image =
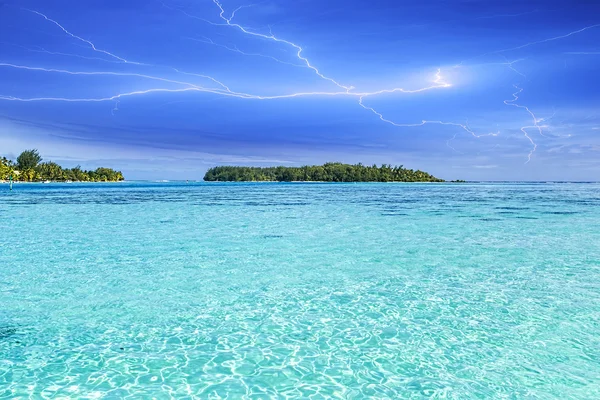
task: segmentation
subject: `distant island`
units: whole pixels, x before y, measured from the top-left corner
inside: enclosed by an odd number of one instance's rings
[[[254,182],[263,181],[291,182],[295,181],[312,182],[444,182],[444,180],[435,177],[428,173],[418,170],[407,169],[402,166],[380,165],[366,166],[359,163],[354,165],[339,163],[327,163],[319,166],[285,167],[281,166],[271,167],[220,166],[209,169],[204,176],[205,181],[241,182],[248,181]]]
[[[44,162],[36,149],[24,151],[17,157],[16,163],[4,157],[0,159],[0,180],[5,181],[12,179],[15,181],[30,182],[48,181],[57,182],[73,181],[74,182],[113,182],[125,180],[123,174],[119,171],[102,167],[95,170],[82,170],[79,166],[72,168],[64,168],[53,162]]]

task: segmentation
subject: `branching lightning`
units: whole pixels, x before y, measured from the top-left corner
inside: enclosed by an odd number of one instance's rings
[[[38,48],[32,48],[12,43],[2,42],[1,43],[6,45],[18,47],[30,52],[43,53],[43,54],[63,56],[83,59],[86,60],[93,60],[111,63],[116,63],[118,64],[123,62],[116,60],[111,60],[99,57],[92,57],[75,54],[69,53],[49,51],[44,48],[40,46],[35,46]]]
[[[37,11],[23,8],[27,11],[33,13],[42,17],[46,20],[53,23],[60,28],[63,32],[71,37],[87,44],[95,51],[99,53],[102,53],[122,62],[127,63],[141,65],[141,63],[132,62],[125,59],[107,51],[97,48],[94,43],[70,32],[64,27],[56,21]]]
[[[342,85],[335,80],[322,74],[319,70],[310,63],[308,59],[302,56],[303,48],[295,43],[279,38],[272,34],[267,35],[251,31],[240,25],[231,21],[235,15],[235,11],[230,18],[224,17],[225,11],[219,0],[213,0],[214,4],[220,9],[220,18],[229,26],[234,27],[246,34],[262,38],[268,40],[280,43],[283,43],[292,47],[296,50],[296,57],[300,60],[309,68],[313,70],[319,77],[334,84],[338,87],[346,90],[347,91],[351,91],[355,87]]]
[[[545,120],[542,118],[537,118],[530,108],[526,106],[518,104],[519,96],[523,91],[524,89],[515,84],[513,86],[517,91],[512,94],[512,99],[504,101],[504,104],[518,108],[523,109],[529,114],[533,122],[533,125],[527,126],[522,126],[520,129],[532,145],[533,146],[531,150],[528,154],[527,160],[525,164],[529,163],[531,159],[537,148],[537,143],[529,135],[527,131],[529,129],[536,129],[540,135],[545,137],[543,130],[543,126],[539,124]],[[525,78],[527,78],[525,74],[513,67],[511,62],[509,67],[512,71]],[[554,116],[554,113],[550,118],[551,120]]]
[[[82,71],[73,71],[57,69],[25,66],[6,63],[0,63],[0,67],[8,67],[17,69],[21,69],[33,71],[38,71],[49,72],[73,75],[87,75],[91,76],[96,75],[108,75],[112,76],[135,77],[166,82],[169,83],[184,85],[198,87],[191,83],[163,78],[159,77],[136,73],[117,72],[107,71],[94,71],[90,72]]]
[[[5,100],[26,102],[49,101],[72,102],[92,102],[90,103],[100,102],[115,101],[121,98],[152,93],[178,93],[192,91],[202,91],[206,92],[209,90],[202,90],[201,88],[193,87],[187,87],[189,88],[175,89],[152,89],[128,92],[129,93],[123,93],[108,97],[98,98],[71,98],[49,97],[44,97],[22,98],[12,96],[0,95],[0,99]]]
[[[452,85],[443,78],[441,69],[437,69],[431,84],[427,86],[409,89],[400,87],[386,88],[374,91],[359,91],[353,86],[341,83],[337,80],[321,72],[304,54],[304,48],[298,44],[275,35],[270,28],[268,34],[262,33],[233,21],[240,10],[257,5],[253,4],[237,7],[228,17],[220,0],[211,0],[217,8],[219,22],[214,22],[161,2],[164,7],[181,13],[186,16],[211,25],[226,28],[233,28],[247,36],[283,45],[288,49],[293,51],[296,63],[284,61],[271,55],[245,52],[234,46],[223,45],[205,37],[188,39],[216,46],[244,56],[263,57],[285,65],[310,69],[318,78],[335,86],[333,91],[308,91],[270,95],[253,94],[236,91],[220,80],[208,75],[184,71],[175,67],[142,63],[129,60],[106,50],[99,48],[92,42],[67,30],[62,24],[35,10],[23,9],[43,18],[61,29],[66,34],[102,56],[94,57],[51,51],[41,47],[34,49],[16,45],[27,50],[52,55],[75,57],[81,59],[133,65],[148,68],[168,68],[179,75],[200,78],[211,83],[207,86],[194,82],[146,73],[103,71],[79,71],[23,65],[5,62],[0,62],[0,67],[38,72],[85,76],[114,76],[136,78],[170,84],[166,87],[158,87],[121,93],[110,96],[93,98],[37,97],[27,98],[0,94],[0,100],[27,102],[48,101],[97,103],[102,102],[115,102],[115,107],[110,111],[113,115],[117,112],[120,100],[129,97],[163,93],[175,93],[196,92],[241,99],[254,100],[277,100],[304,97],[345,97],[356,98],[359,106],[377,116],[381,121],[396,127],[418,127],[430,124],[456,127],[475,138],[499,135],[499,132],[477,133],[470,128],[468,121],[464,123],[435,120],[425,120],[410,123],[393,121],[371,106],[365,104],[367,98],[387,94],[413,94],[450,88]],[[504,104],[525,110],[531,117],[533,124],[520,128],[533,147],[528,156],[526,164],[530,161],[538,146],[527,131],[534,129],[544,137],[542,119],[538,119],[529,108],[517,103],[523,89],[515,84],[516,91],[511,100],[505,100]],[[595,24],[562,35],[527,43],[516,47],[489,52],[481,55],[500,54],[525,48],[539,44],[563,39],[600,26]],[[522,77],[527,77],[515,68],[514,64],[524,59],[510,61],[506,58],[506,62],[495,64],[503,65]],[[453,137],[446,141],[446,146],[456,152],[459,152],[449,144],[458,137],[456,132]],[[598,54],[598,52],[570,52],[569,54]],[[462,66],[462,62],[455,67]],[[481,18],[491,18],[495,16]]]
[[[214,26],[227,26],[227,24],[220,23],[216,23],[212,21],[190,14],[183,10],[170,6],[165,3],[161,1],[162,6],[168,9],[172,10],[177,11],[190,18],[198,20]]]
[[[446,141],[446,146],[452,150],[453,151],[459,154],[463,154],[463,153],[459,151],[452,146],[451,147],[450,143],[455,140],[458,134],[459,133],[455,133],[453,136],[453,137]]]
[[[533,121],[533,125],[529,126],[522,126],[520,129],[523,133],[525,137],[529,140],[533,147],[529,154],[528,153],[528,158],[525,164],[529,163],[533,154],[534,154],[537,148],[537,145],[532,138],[528,135],[527,129],[536,129],[540,135],[544,136],[542,128],[539,124],[542,120],[537,118],[531,110],[527,107],[516,103],[519,99],[519,95],[523,92],[523,89],[516,85],[514,85],[516,92],[512,94],[513,99],[507,100],[504,101],[504,104],[526,110],[531,117]]]
[[[512,66],[518,62],[523,61],[523,59],[518,59],[513,61],[509,61],[505,56],[506,61],[505,65],[507,65],[509,69],[516,73],[524,78],[527,78],[526,75],[521,72]]]
[[[279,63],[296,67],[301,67],[303,68],[307,66],[303,64],[301,65],[292,63],[281,60],[273,56],[263,54],[259,53],[248,53],[241,50],[236,46],[231,47],[221,44],[214,42],[212,39],[204,37],[201,39],[186,37],[186,39],[208,44],[226,49],[226,50],[246,56],[251,56],[258,57],[267,58]]]
[[[110,101],[120,97],[164,91],[165,92],[194,91],[204,92],[246,99],[265,100],[273,100],[298,97],[321,96],[348,96],[362,98],[369,96],[374,96],[379,94],[400,92],[405,93],[415,93],[433,89],[440,87],[448,87],[449,85],[445,83],[441,83],[435,86],[411,90],[400,88],[386,89],[373,92],[348,92],[344,91],[330,92],[300,92],[289,94],[266,96],[256,95],[240,92],[235,92],[221,82],[209,76],[185,72],[175,69],[178,73],[201,77],[212,81],[218,84],[222,88],[209,88],[189,82],[169,79],[145,74],[107,71],[74,71],[58,69],[25,66],[7,63],[0,63],[0,67],[7,67],[33,71],[77,75],[91,76],[104,75],[128,77],[136,77],[151,80],[161,81],[173,84],[185,86],[185,90],[179,89],[174,90],[170,89],[152,89],[148,91],[136,91],[115,96],[91,99],[87,99],[87,101]],[[52,98],[38,98],[26,99],[10,96],[0,97],[9,100],[33,101],[46,100],[52,100]],[[69,99],[61,98],[56,98],[57,101],[66,101]],[[84,101],[84,99],[72,99],[68,101]]]
[[[416,127],[423,126],[427,124],[435,124],[453,126],[459,127],[474,137],[479,138],[487,136],[498,136],[499,132],[492,132],[484,134],[478,134],[471,130],[467,124],[463,124],[452,122],[447,122],[436,120],[423,120],[418,123],[397,123],[385,118],[384,116],[373,108],[368,106],[364,105],[363,101],[364,95],[359,100],[359,105],[363,108],[369,111],[378,116],[380,120],[387,123],[397,127]]]
[[[518,50],[535,45],[558,40],[566,38],[577,34],[593,28],[600,27],[600,24],[593,24],[595,25],[588,26],[575,31],[570,32],[566,34],[558,36],[536,41],[531,42],[518,46],[506,49],[494,51],[495,52],[486,53],[486,55],[506,52],[511,51]]]
[[[423,126],[427,124],[434,124],[454,126],[459,127],[471,135],[476,138],[487,136],[496,136],[499,134],[497,133],[477,134],[469,128],[467,124],[463,124],[452,122],[448,122],[432,120],[423,120],[419,123],[397,123],[385,118],[382,114],[371,107],[366,106],[363,102],[364,97],[368,96],[370,94],[364,94],[359,97],[359,105],[363,108],[375,114],[382,121],[397,127],[414,127]],[[439,88],[444,88],[452,86],[444,81],[439,68],[435,76],[437,78],[432,82],[436,85],[412,91],[406,91],[400,88],[398,91],[413,93]],[[384,90],[376,94],[393,92],[388,90]],[[451,147],[455,151],[457,150]],[[453,139],[452,140],[457,136],[455,135]]]

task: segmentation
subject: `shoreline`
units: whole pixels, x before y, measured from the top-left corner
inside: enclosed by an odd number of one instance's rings
[[[13,180],[12,183],[15,184],[67,184],[78,183],[76,184],[85,183],[117,183],[132,182],[123,180],[119,181],[69,181],[71,182],[63,181],[50,181],[46,182],[38,181],[34,182],[26,181],[21,181]],[[0,180],[0,184],[9,184],[10,182],[11,181],[4,180]]]

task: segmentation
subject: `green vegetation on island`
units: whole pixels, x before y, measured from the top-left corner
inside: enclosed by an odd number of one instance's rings
[[[377,165],[367,166],[360,164],[353,165],[338,163],[327,163],[321,166],[286,167],[281,166],[273,167],[220,166],[209,169],[204,177],[204,181],[282,181],[286,182],[297,181],[346,182],[444,182],[444,180],[435,177],[425,172],[418,170],[407,169],[402,166],[393,166],[384,164],[379,167]]]
[[[14,181],[32,182],[43,181],[69,181],[92,182],[105,182],[120,181],[124,180],[122,173],[109,168],[98,168],[95,170],[82,170],[80,166],[72,168],[64,168],[52,161],[44,162],[37,150],[27,150],[18,155],[16,163],[4,157],[0,159],[0,180],[8,180],[12,177]]]

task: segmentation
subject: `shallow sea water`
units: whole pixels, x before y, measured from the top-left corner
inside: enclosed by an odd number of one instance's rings
[[[4,184],[0,192],[0,398],[145,398],[170,399],[244,398],[515,399],[600,399],[600,184],[160,184],[124,183],[120,184],[16,185],[11,193]]]

